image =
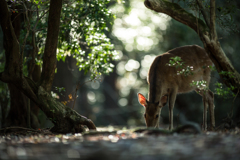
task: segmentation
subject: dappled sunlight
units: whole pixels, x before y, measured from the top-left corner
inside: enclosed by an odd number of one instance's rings
[[[98,106],[94,106],[92,110],[96,115],[98,113],[102,110],[100,108],[102,107]]]
[[[123,18],[116,18],[114,22],[113,29],[113,34],[124,43],[125,49],[129,52],[134,51],[132,50],[145,51],[150,51],[154,46],[158,44],[159,41],[163,41],[162,36],[158,34],[155,34],[156,25],[160,30],[164,30],[163,31],[167,29],[168,22],[171,18],[165,15],[161,14],[153,14],[152,11],[148,10],[141,1],[133,0],[132,2],[131,0],[131,5],[132,9],[128,15],[124,15]],[[122,5],[118,5],[113,9],[113,13],[118,14],[120,10],[124,11],[124,7],[119,7]]]
[[[93,91],[89,91],[87,94],[87,97],[90,104],[96,102],[96,96],[94,92]]]
[[[134,47],[133,49],[133,45],[129,44],[126,44],[125,47],[125,49],[129,52],[133,51]]]
[[[127,87],[123,87],[120,91],[120,95],[124,97],[128,95],[130,93],[130,89]],[[124,80],[126,79],[121,79]]]
[[[123,87],[134,86],[135,82],[136,84],[137,77],[136,73],[132,72],[131,72],[127,74],[125,78],[121,78],[119,81],[120,89],[125,88]]]
[[[152,34],[152,30],[149,26],[145,26],[141,28],[141,34],[145,36],[151,36]]]
[[[127,71],[131,71],[135,69],[138,69],[140,66],[139,62],[135,60],[131,59],[126,63],[125,68]]]
[[[150,64],[151,64],[156,56],[154,55],[145,55],[142,61],[141,62],[141,66],[145,68],[148,67],[150,67],[149,63]]]
[[[143,59],[142,61],[141,59],[141,65],[142,67],[140,71],[140,76],[142,79],[146,79],[147,75],[148,75],[148,71],[150,67],[150,63],[151,65],[156,56],[154,55],[145,55]]]
[[[130,14],[124,17],[123,18],[124,21],[128,24],[132,26],[137,26],[141,25],[141,22],[139,18],[139,13],[138,12],[140,11],[136,11],[134,8],[130,13]]]
[[[94,89],[99,89],[100,85],[101,84],[97,81],[93,81],[92,83],[91,81],[91,87]]]
[[[118,75],[123,75],[125,72],[125,67],[124,67],[126,62],[122,61],[123,62],[119,62],[117,66],[115,67],[117,67],[117,71]]]
[[[129,101],[125,98],[121,98],[120,100],[119,98],[118,104],[119,102],[120,106],[126,106],[128,102]]]

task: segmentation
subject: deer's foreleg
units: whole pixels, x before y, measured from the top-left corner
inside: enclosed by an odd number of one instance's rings
[[[214,130],[215,126],[215,120],[214,107],[215,109],[214,102],[214,95],[209,89],[208,94],[208,102],[210,113],[211,126],[211,130]]]
[[[205,132],[207,129],[207,116],[208,104],[206,96],[206,94],[204,94],[202,99],[203,99],[204,108],[203,111],[203,127],[202,127]]]
[[[171,89],[173,90],[170,92],[168,101],[169,101],[168,105],[169,109],[169,130],[172,130],[173,128],[173,110],[176,98],[177,92],[178,91],[177,88],[173,88],[175,89]]]

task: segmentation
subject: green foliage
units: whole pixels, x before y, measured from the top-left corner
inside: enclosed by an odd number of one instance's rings
[[[92,80],[103,74],[107,74],[111,72],[114,66],[110,61],[117,59],[117,52],[113,50],[113,44],[111,44],[109,39],[103,34],[95,33],[94,35],[90,35],[86,40],[91,51],[87,55],[85,51],[81,50],[76,50],[72,53],[73,57],[77,60],[77,64],[79,68],[79,70],[84,70],[86,74],[89,70],[91,73],[91,78]]]
[[[55,91],[56,90],[60,93],[65,92],[66,91],[64,87],[55,87]]]
[[[185,66],[184,62],[182,61],[181,57],[175,56],[177,57],[171,57],[169,61],[170,62],[166,64],[169,66],[175,66],[177,70],[178,69],[181,69],[179,72],[179,70],[177,71],[177,75],[182,75],[186,76],[193,75],[192,69],[193,71],[193,66]]]
[[[190,82],[190,86],[196,86],[198,89],[203,90],[204,90],[204,91],[208,89],[207,84],[207,82],[203,80],[199,81],[195,81],[193,80],[191,84]]]
[[[233,72],[226,71],[222,71],[218,73],[221,75],[222,75],[226,76],[230,78],[234,78],[235,77]]]
[[[184,64],[184,61],[183,63],[181,57],[175,56],[177,57],[171,57],[169,61],[169,64],[166,65],[172,66],[176,66],[176,68],[182,68]]]
[[[210,71],[216,71],[217,73],[217,70],[215,66],[210,66],[208,67],[212,70]]]
[[[216,86],[215,90],[215,94],[224,98],[224,99],[231,98],[236,96],[232,91],[236,89],[237,88],[233,86],[229,87],[223,87],[223,84],[218,82],[216,82],[215,85]]]
[[[77,65],[80,71],[84,69],[85,73],[90,72],[92,80],[102,75],[103,74],[107,74],[111,72],[114,65],[110,62],[117,59],[117,52],[113,48],[113,44],[111,44],[110,40],[105,34],[108,30],[107,24],[111,25],[114,18],[114,16],[111,11],[107,9],[108,0],[89,1],[85,1],[81,1],[64,4],[61,22],[62,22],[60,34],[60,38],[59,49],[57,55],[57,59],[65,61],[66,55],[72,55],[77,61]]]
[[[230,87],[225,87],[227,86],[221,83],[217,82],[215,84],[216,88],[215,86],[215,94],[224,98],[225,99],[231,98],[236,96],[233,91],[233,90],[237,89],[237,88],[231,85]],[[221,71],[220,73],[219,71],[219,75],[222,75],[226,77],[233,78],[236,76],[232,73],[234,72],[225,71]]]
[[[234,20],[234,15],[238,14],[240,10],[239,10],[237,6],[234,2],[233,0],[226,0],[216,6],[217,11],[216,12],[216,21],[221,28],[226,31],[231,32],[229,31],[235,32],[239,32],[239,28],[235,21]]]

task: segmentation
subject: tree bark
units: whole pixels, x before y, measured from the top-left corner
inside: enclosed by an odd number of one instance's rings
[[[60,22],[60,18],[62,6],[62,0],[51,0],[50,3],[49,15],[48,22],[48,29],[46,42],[45,49],[43,57],[43,65],[41,79],[41,86],[43,86],[46,91],[50,92],[51,90],[52,84],[54,77],[56,66],[56,55],[58,39],[59,28]]]
[[[219,74],[222,80],[228,87],[234,86],[236,88],[232,90],[232,91],[237,94],[240,88],[240,75],[234,68],[222,49],[220,44],[217,38],[217,36],[215,24],[215,1],[211,0],[210,5],[211,3],[210,10],[211,10],[210,17],[210,23],[209,21],[210,26],[208,28],[208,22],[205,23],[204,21],[183,9],[182,7],[175,3],[173,3],[163,0],[145,0],[144,4],[148,8],[157,12],[166,14],[173,18],[174,19],[188,26],[194,30],[199,36],[200,38],[203,43],[204,47],[215,66],[218,72],[219,73],[222,71],[226,71],[231,72],[233,76],[229,74]],[[207,19],[206,17],[206,21],[208,21]]]

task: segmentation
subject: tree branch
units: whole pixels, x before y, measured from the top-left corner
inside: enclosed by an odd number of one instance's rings
[[[25,13],[27,21],[27,28],[26,26],[27,29],[25,37],[23,41],[23,42],[20,54],[21,55],[20,59],[21,67],[23,67],[22,62],[23,64],[23,56],[26,43],[27,38],[28,38],[30,27],[30,23],[28,15],[28,10],[24,2],[22,2],[25,9]]]
[[[37,22],[35,24],[33,28],[33,31],[35,31],[36,32],[36,27],[38,23],[49,12],[49,10],[46,11],[39,17],[39,16],[37,16]],[[38,10],[37,10],[37,13],[38,13]],[[38,14],[37,14],[38,15]]]
[[[6,58],[5,69],[3,74],[4,76],[5,77],[15,75],[13,76],[19,77],[20,75],[20,70],[21,68],[19,67],[20,55],[19,43],[15,34],[11,21],[11,14],[8,8],[7,3],[5,0],[0,0],[0,23],[3,33],[3,39]]]
[[[204,22],[200,19],[196,17],[192,14],[186,11],[176,3],[172,3],[164,0],[145,0],[144,4],[145,4],[146,7],[157,12],[164,13],[170,16],[174,19],[192,28],[197,34],[200,29],[202,33],[203,32],[208,31],[208,28]]]
[[[205,21],[207,26],[208,26],[209,29],[210,27],[210,21],[207,15],[207,12],[204,8],[201,0],[197,0],[197,3],[199,7]]]
[[[210,3],[210,27],[211,39],[215,41],[217,41],[217,35],[215,22],[216,18],[215,8],[216,10],[215,1],[216,0],[211,0]]]

